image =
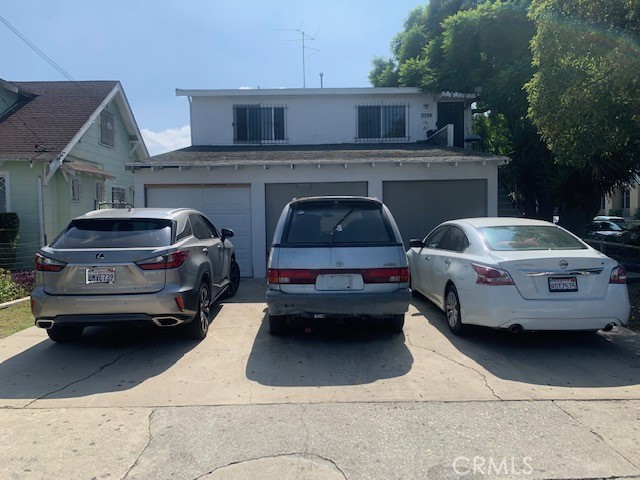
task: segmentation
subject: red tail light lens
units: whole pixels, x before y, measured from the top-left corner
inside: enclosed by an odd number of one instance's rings
[[[344,270],[320,270],[298,269],[269,269],[267,279],[269,284],[315,284],[317,276],[323,274],[332,274],[336,275],[345,274],[357,274],[362,275],[365,284],[378,283],[405,283],[409,281],[409,270],[406,266],[405,268],[391,268]]]
[[[610,276],[609,284],[627,284],[627,275],[626,270],[623,266],[619,265],[613,269]]]
[[[501,285],[514,285],[513,279],[507,271],[495,268],[477,264],[472,264],[472,266],[477,275],[476,283],[478,284],[494,286]]]
[[[136,262],[139,267],[144,270],[152,270],[171,269],[179,267],[185,262],[189,255],[189,251],[178,251]]]
[[[315,284],[316,278],[318,271],[305,269],[268,269],[268,283],[273,284]]]
[[[36,252],[34,262],[35,266],[35,270],[39,271],[58,272],[62,270],[67,264],[64,262],[58,261],[44,256]]]

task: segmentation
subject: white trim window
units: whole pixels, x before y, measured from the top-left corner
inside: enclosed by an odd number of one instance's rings
[[[112,204],[113,208],[125,208],[126,200],[126,191],[125,187],[117,186],[112,186],[111,190],[112,196]]]
[[[357,115],[356,122],[356,141],[363,142],[408,141],[408,104],[364,104],[356,106]]]
[[[105,146],[114,147],[115,143],[115,118],[113,112],[105,108],[101,113],[100,130],[101,134],[100,143]]]
[[[0,172],[0,212],[7,212],[11,211],[10,197],[9,184],[9,172]]]
[[[96,181],[95,186],[95,209],[99,208],[100,204],[104,202],[105,200],[105,191],[104,187],[105,187],[104,181]]]
[[[70,183],[71,193],[71,201],[77,203],[81,202],[81,197],[82,189],[81,182],[80,178],[72,178]]]
[[[622,196],[622,209],[630,209],[631,201],[631,193],[630,189],[626,188],[627,189],[623,189]]]
[[[287,143],[286,130],[286,107],[283,105],[233,105],[233,114],[234,143],[262,144]]]

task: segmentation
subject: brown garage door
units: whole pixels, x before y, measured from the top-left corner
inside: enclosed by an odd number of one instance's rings
[[[429,231],[441,222],[453,219],[482,216],[487,216],[487,190],[486,179],[476,180],[439,180],[417,181],[393,181],[383,182],[383,200],[391,211],[399,227],[406,248],[412,238],[424,238]]]

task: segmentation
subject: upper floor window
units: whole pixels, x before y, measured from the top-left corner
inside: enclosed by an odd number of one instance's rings
[[[357,141],[378,141],[382,140],[395,141],[404,141],[408,140],[407,129],[407,112],[408,106],[404,104],[396,104],[392,105],[361,105],[357,106]]]
[[[630,208],[631,200],[631,193],[630,189],[624,189],[622,193],[622,203],[621,208],[624,209],[628,209]]]
[[[234,123],[234,143],[286,143],[285,130],[285,112],[286,108],[282,106],[246,105],[233,105]]]
[[[100,143],[107,146],[113,147],[115,143],[115,124],[113,112],[106,109],[101,112],[101,138]]]

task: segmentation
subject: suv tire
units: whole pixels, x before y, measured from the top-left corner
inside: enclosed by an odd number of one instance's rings
[[[197,340],[202,340],[207,336],[210,320],[210,311],[211,297],[209,288],[207,284],[203,282],[200,286],[198,297],[198,310],[196,315],[191,322],[186,325],[186,330],[188,337]]]
[[[222,297],[224,299],[230,298],[234,296],[237,292],[239,287],[240,279],[240,270],[238,265],[235,260],[231,260],[230,269],[229,280],[229,284]]]

